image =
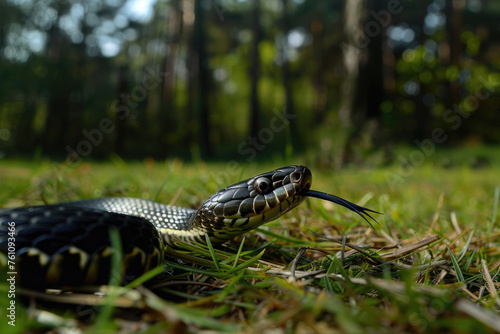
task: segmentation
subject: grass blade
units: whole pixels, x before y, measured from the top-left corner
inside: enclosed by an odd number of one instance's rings
[[[245,240],[245,237],[243,237],[238,250],[236,254],[236,256],[232,267],[234,268],[237,264],[243,248]]]
[[[492,233],[493,229],[496,219],[498,211],[498,207],[500,195],[500,188],[498,185],[495,189],[494,196],[494,204],[492,216],[490,224],[489,233]]]
[[[462,250],[458,260],[458,263],[460,263],[464,257],[470,245],[472,238],[474,234],[475,230],[473,230],[469,235],[469,236]]]
[[[449,252],[452,262],[454,268],[457,274],[457,277],[461,283],[466,284],[458,262],[452,252],[447,245],[445,245]]]
[[[217,270],[217,271],[221,272],[218,260],[214,249],[212,245],[209,237],[208,234],[205,234],[205,239],[211,255],[215,266]]]
[[[227,274],[231,274],[240,270],[248,267],[258,261],[262,256],[265,252],[265,249],[258,254],[254,257],[235,267],[231,269],[226,272]]]

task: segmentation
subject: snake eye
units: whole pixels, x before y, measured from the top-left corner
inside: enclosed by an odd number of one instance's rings
[[[260,194],[265,194],[269,193],[272,189],[271,182],[268,178],[263,177],[259,177],[255,182],[254,185],[254,189]]]

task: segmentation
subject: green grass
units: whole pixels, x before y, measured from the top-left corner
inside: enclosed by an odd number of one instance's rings
[[[191,244],[178,240],[176,249],[167,250],[166,262],[170,272],[148,289],[133,284],[126,289],[110,289],[104,307],[98,297],[74,293],[74,307],[56,307],[68,300],[66,295],[54,296],[53,304],[17,309],[17,328],[13,329],[2,319],[0,329],[2,333],[38,328],[79,327],[90,332],[137,328],[144,332],[175,331],[255,332],[275,329],[281,332],[325,332],[333,330],[356,333],[373,332],[500,332],[498,273],[500,267],[498,203],[500,182],[499,148],[482,148],[478,151],[470,149],[439,151],[411,170],[397,164],[386,167],[352,167],[341,170],[321,169],[303,158],[291,162],[310,166],[313,173],[313,189],[332,193],[385,214],[376,218],[381,222],[372,229],[357,215],[343,208],[311,198],[287,215],[223,246]],[[237,169],[225,163],[184,163],[178,160],[125,162],[116,157],[108,163],[86,162],[61,174],[57,172],[50,161],[28,161],[0,160],[0,207],[11,207],[107,196],[134,196],[194,208],[219,189],[247,177],[276,168],[287,163],[239,164]],[[0,283],[0,299],[5,306],[7,285]],[[412,150],[403,148],[397,150],[397,156],[408,157]],[[490,157],[487,164],[477,163],[477,157]]]

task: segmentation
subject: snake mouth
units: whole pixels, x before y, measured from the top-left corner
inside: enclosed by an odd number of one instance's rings
[[[371,223],[367,218],[367,217],[374,221],[375,223],[379,224],[377,220],[372,217],[369,213],[370,212],[378,214],[382,214],[382,213],[360,206],[337,196],[309,189],[308,187],[304,187],[304,189],[298,193],[299,195],[307,197],[312,197],[324,200],[343,206],[356,213],[360,216],[373,227]]]

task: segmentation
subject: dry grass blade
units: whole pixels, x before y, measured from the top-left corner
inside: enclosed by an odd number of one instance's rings
[[[500,300],[499,296],[492,279],[486,262],[483,258],[481,261],[481,263],[483,271],[483,278],[484,276],[486,282],[486,286],[492,297],[492,300],[493,298],[499,307],[500,305]]]
[[[500,267],[500,260],[496,261],[495,263],[489,267],[489,271],[491,271],[499,267]]]
[[[306,278],[304,277],[308,277],[315,276],[316,279],[321,277],[316,275],[323,273],[326,270],[309,271],[311,272],[305,271],[301,271],[295,270],[295,272],[284,270],[270,269],[266,270],[266,269],[252,267],[248,267],[247,269],[253,271],[260,272],[264,271],[268,274],[281,276],[287,278],[285,277],[290,277],[291,279],[292,275],[294,275],[296,280]]]
[[[461,290],[463,291],[463,292],[467,294],[470,298],[474,300],[478,300],[479,298],[474,294],[467,289],[465,288]]]
[[[408,289],[406,282],[396,281],[390,281],[383,279],[369,278],[368,282],[384,290],[403,295],[405,295]],[[414,290],[420,293],[423,293],[437,297],[441,297],[446,295],[450,292],[446,289],[442,289],[437,287],[418,284],[411,285],[412,290]],[[462,285],[458,285],[459,290],[463,288]],[[457,286],[453,286],[455,290]]]
[[[298,250],[297,254],[291,264],[291,271],[290,269],[291,275],[291,280],[293,281],[297,280],[295,275],[297,264],[299,260],[308,250],[312,250],[328,255],[329,253],[322,249],[321,249],[314,247],[302,247]]]
[[[432,231],[434,228],[439,218],[441,210],[444,200],[444,193],[443,191],[440,195],[435,213],[433,217],[432,223],[430,224],[429,231]]]
[[[458,236],[459,235],[462,233],[462,232],[457,219],[455,211],[450,213],[450,218],[453,226]]]
[[[70,294],[53,294],[27,289],[21,289],[18,290],[19,294],[31,297],[35,297],[47,301],[63,304],[88,305],[102,305],[111,302],[107,298],[93,294],[72,293]],[[136,290],[129,290],[122,295],[112,299],[112,305],[116,307],[127,308],[144,308],[144,303]]]
[[[408,254],[420,248],[433,243],[441,239],[440,235],[437,235],[430,237],[416,243],[409,245],[403,247],[398,249],[395,249],[382,255],[383,258],[388,260],[389,259],[396,259],[403,256]]]
[[[459,311],[464,313],[481,322],[497,332],[500,332],[500,317],[495,313],[489,310],[482,308],[471,302],[465,299],[462,299],[456,302],[455,308]]]
[[[397,245],[398,243],[398,241],[390,236],[386,231],[382,230],[381,229],[380,233],[382,236],[390,242],[390,244],[394,244]]]
[[[328,237],[318,235],[313,232],[316,235],[322,239],[328,240],[341,245],[341,251],[345,250],[345,246],[347,246],[351,248],[356,252],[358,252],[362,254],[367,258],[368,258],[377,264],[382,264],[385,262],[383,259],[374,257],[367,252],[367,247],[361,247],[351,243],[346,243],[344,239],[341,242],[337,240],[333,240]],[[346,253],[352,254],[355,252],[350,252],[350,251]],[[344,258],[342,262],[345,260],[345,255],[347,254],[343,254]],[[317,247],[316,250],[318,250]]]

